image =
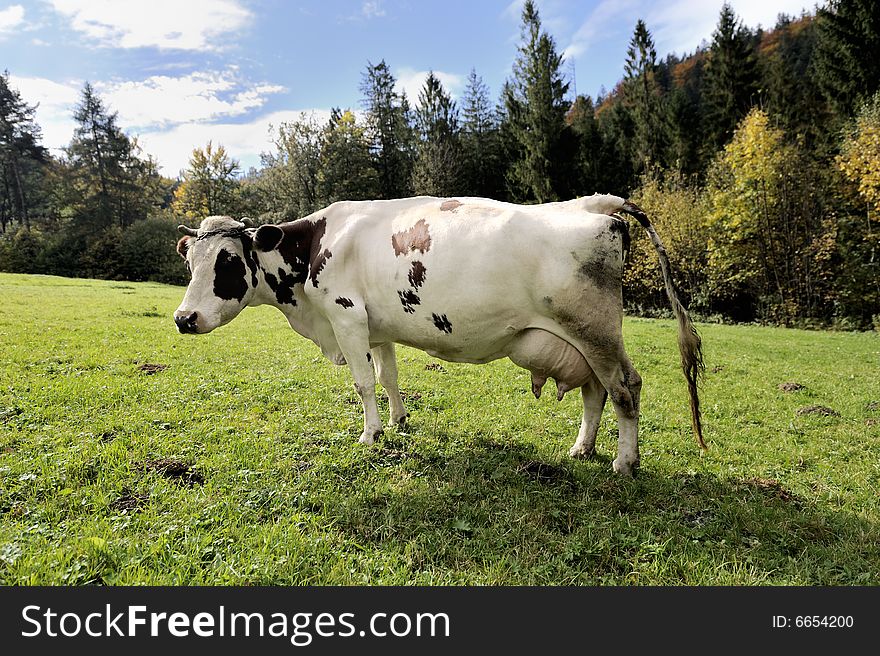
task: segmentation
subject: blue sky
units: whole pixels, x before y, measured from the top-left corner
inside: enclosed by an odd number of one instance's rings
[[[0,63],[29,104],[39,103],[37,118],[43,128],[44,144],[55,150],[69,143],[73,130],[72,111],[84,82],[91,82],[112,110],[118,111],[120,125],[158,159],[164,174],[175,177],[186,164],[193,147],[220,142],[245,168],[259,165],[259,154],[271,148],[269,127],[308,113],[323,121],[333,106],[360,108],[359,84],[367,63],[385,59],[412,103],[427,72],[433,69],[453,95],[461,94],[471,68],[484,78],[494,102],[516,56],[522,0],[0,0]],[[603,85],[610,90],[622,75],[625,50],[637,18],[644,18],[656,41],[658,55],[691,53],[713,30],[723,0],[537,0],[542,20],[566,59],[565,70],[578,92],[595,96]],[[772,27],[778,14],[813,11],[813,3],[802,0],[731,0],[734,9],[747,25]]]

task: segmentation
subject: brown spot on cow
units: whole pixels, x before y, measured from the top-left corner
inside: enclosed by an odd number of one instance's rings
[[[410,314],[415,312],[414,306],[420,304],[420,299],[412,290],[402,290],[397,292],[405,312]]]
[[[353,301],[348,298],[344,297],[339,297],[335,299],[335,303],[346,309],[353,307],[354,305]]]
[[[423,254],[430,250],[431,240],[428,223],[423,219],[420,219],[416,224],[407,230],[395,233],[391,239],[396,256],[401,256],[415,251],[419,251]]]
[[[453,199],[442,202],[440,207],[441,211],[454,211],[463,204],[460,201]]]
[[[421,261],[413,261],[408,275],[408,279],[412,287],[417,290],[424,282],[426,273],[426,269]]]

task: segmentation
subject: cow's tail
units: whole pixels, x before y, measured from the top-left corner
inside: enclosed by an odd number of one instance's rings
[[[687,381],[694,434],[701,448],[707,448],[703,438],[700,407],[697,385],[698,379],[704,369],[701,339],[685,308],[680,301],[672,279],[669,261],[666,250],[657,233],[644,211],[630,201],[626,201],[620,210],[634,217],[647,232],[658,254],[666,292],[678,325],[678,342],[683,372]]]

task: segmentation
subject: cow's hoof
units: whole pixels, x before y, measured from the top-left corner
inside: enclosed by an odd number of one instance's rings
[[[570,448],[569,453],[569,457],[576,459],[592,459],[595,455],[595,448],[588,449],[582,446],[577,446],[577,445]]]
[[[382,430],[367,432],[366,430],[359,438],[358,442],[365,445],[374,445],[375,439],[381,436],[383,432]]]
[[[405,414],[397,418],[392,417],[392,425],[396,426],[397,428],[402,429],[406,427],[407,421],[409,417],[409,413],[405,413]]]
[[[623,476],[631,478],[633,477],[638,466],[638,461],[632,462],[624,462],[617,458],[612,462],[612,467],[615,472]]]

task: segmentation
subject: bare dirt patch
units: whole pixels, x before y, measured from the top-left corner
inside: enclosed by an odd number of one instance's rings
[[[809,415],[832,416],[840,416],[838,412],[833,409],[826,406],[818,405],[812,405],[799,408],[795,413],[799,416]]]
[[[118,498],[109,504],[110,510],[123,514],[127,514],[142,511],[149,501],[149,494],[143,493],[136,493],[129,490],[123,490],[123,494]]]
[[[182,485],[186,485],[191,487],[196,484],[201,485],[204,483],[204,477],[189,464],[171,459],[150,459],[135,464],[136,467],[146,472],[156,472],[166,478]]]
[[[799,383],[795,382],[783,382],[778,387],[781,391],[786,392],[794,392],[804,390],[805,386]]]
[[[791,492],[785,489],[777,480],[755,477],[744,481],[746,485],[756,488],[767,496],[787,502],[797,501],[797,497]]]
[[[545,484],[558,484],[562,483],[567,484],[573,483],[573,479],[571,473],[565,468],[538,461],[529,461],[519,466],[518,471],[528,477]]]
[[[141,363],[143,364],[138,364],[137,369],[147,375],[151,375],[163,371],[169,367],[165,364],[151,363]]]
[[[441,372],[441,373],[446,371],[444,367],[438,363],[432,362],[425,365],[425,370],[436,371]]]

